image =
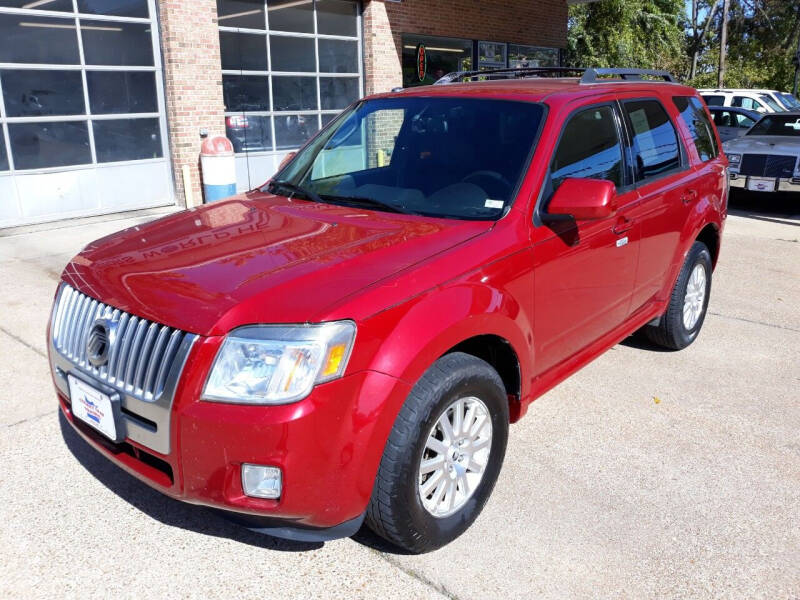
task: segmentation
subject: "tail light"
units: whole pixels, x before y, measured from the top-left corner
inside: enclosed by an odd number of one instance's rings
[[[244,129],[249,128],[249,122],[247,116],[230,116],[226,118],[226,126],[231,129]]]

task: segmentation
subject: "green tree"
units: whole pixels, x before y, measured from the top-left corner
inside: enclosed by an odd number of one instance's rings
[[[674,71],[683,71],[686,62],[685,39],[686,18],[684,0],[604,0],[589,4],[580,4],[569,7],[567,63],[572,66],[626,67],[668,69]]]

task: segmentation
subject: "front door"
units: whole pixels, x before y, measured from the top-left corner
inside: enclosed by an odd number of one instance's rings
[[[614,181],[618,190],[618,212],[611,217],[597,220],[549,222],[534,229],[534,353],[535,359],[534,372],[538,375],[569,358],[621,324],[629,314],[639,247],[639,226],[630,216],[638,201],[638,194],[628,185],[621,141],[621,124],[616,104],[609,103],[580,108],[569,117],[557,145],[549,175],[554,191],[565,178],[588,178]],[[545,198],[541,210],[546,213],[549,198]]]

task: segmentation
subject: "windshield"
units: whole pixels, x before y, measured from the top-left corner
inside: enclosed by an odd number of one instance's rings
[[[770,95],[763,94],[759,96],[760,101],[761,100],[771,108],[775,111],[781,112],[785,110],[782,106],[777,103]]]
[[[341,115],[272,180],[275,187],[289,187],[308,199],[338,204],[363,206],[373,209],[451,218],[493,220],[500,218],[512,201],[530,157],[543,115],[543,107],[539,104],[500,100],[465,98],[400,97],[365,101]]]
[[[800,101],[791,94],[785,93],[780,93],[780,97],[786,106],[791,109],[795,108],[800,107]]]
[[[758,123],[749,130],[746,135],[790,136],[795,137],[800,136],[800,116],[794,114],[792,115],[772,115],[766,116],[759,120]]]

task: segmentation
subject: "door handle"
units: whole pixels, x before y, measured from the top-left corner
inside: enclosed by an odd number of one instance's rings
[[[688,204],[698,199],[698,194],[696,190],[688,190],[681,195],[681,199],[684,204]]]
[[[630,230],[633,226],[634,222],[626,217],[620,217],[620,218],[615,225],[612,230],[615,234],[620,235],[625,233]]]

